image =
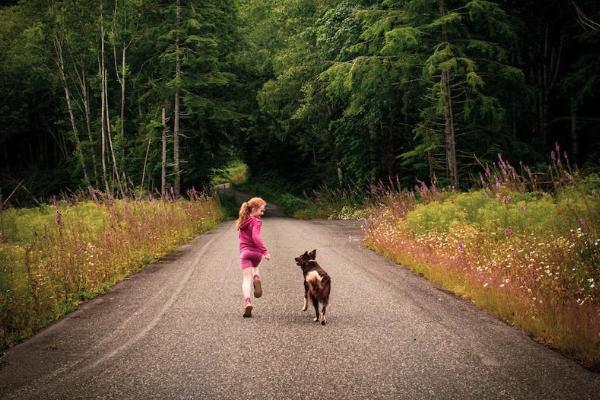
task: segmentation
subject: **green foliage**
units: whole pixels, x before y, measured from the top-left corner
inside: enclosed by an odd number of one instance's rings
[[[431,231],[443,233],[448,233],[451,223],[463,223],[472,225],[486,235],[503,235],[507,228],[511,228],[513,233],[528,234],[541,234],[575,228],[578,220],[572,214],[570,218],[562,218],[564,205],[555,201],[550,195],[540,195],[525,193],[515,193],[505,192],[500,197],[490,196],[487,192],[479,190],[467,193],[453,194],[447,197],[443,201],[417,205],[415,209],[406,215],[406,220],[412,231],[418,234],[424,234]],[[577,209],[581,209],[584,205],[580,203]]]
[[[236,188],[243,192],[250,193],[263,198],[268,203],[273,203],[280,207],[285,215],[292,216],[299,209],[303,207],[305,203],[303,199],[292,193],[293,189],[280,179],[274,177],[266,178],[262,177],[257,179],[253,178],[241,185],[237,185]],[[269,207],[267,204],[267,214]]]
[[[230,183],[236,185],[243,184],[248,178],[248,166],[243,162],[239,160],[234,160],[226,166],[222,168],[213,169],[211,180],[211,185],[216,185],[226,183]]]

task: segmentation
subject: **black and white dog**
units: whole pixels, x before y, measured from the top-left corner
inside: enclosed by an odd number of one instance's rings
[[[305,293],[303,311],[307,311],[308,301],[312,301],[316,313],[315,322],[319,321],[322,325],[326,324],[325,312],[329,302],[329,298],[331,287],[331,280],[329,275],[320,266],[316,261],[316,249],[310,252],[306,252],[295,259],[296,263],[303,270]],[[322,309],[319,313],[319,304],[321,304]]]

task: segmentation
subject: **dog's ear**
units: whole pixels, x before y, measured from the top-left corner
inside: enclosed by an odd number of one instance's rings
[[[315,260],[316,258],[316,249],[315,249],[311,251],[308,255],[311,259]]]

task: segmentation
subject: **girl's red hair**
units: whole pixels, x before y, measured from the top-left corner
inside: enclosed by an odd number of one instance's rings
[[[239,212],[239,216],[236,225],[238,231],[242,225],[246,222],[249,217],[251,212],[256,209],[267,204],[262,198],[258,197],[254,197],[246,202],[242,203]]]

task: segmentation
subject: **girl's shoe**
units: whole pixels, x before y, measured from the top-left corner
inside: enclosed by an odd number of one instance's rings
[[[253,307],[252,303],[250,298],[246,298],[244,302],[244,312],[243,317],[245,318],[249,318],[253,315],[251,315]]]
[[[260,277],[257,275],[255,275],[253,279],[254,295],[255,298],[260,298],[262,295],[262,289]]]

